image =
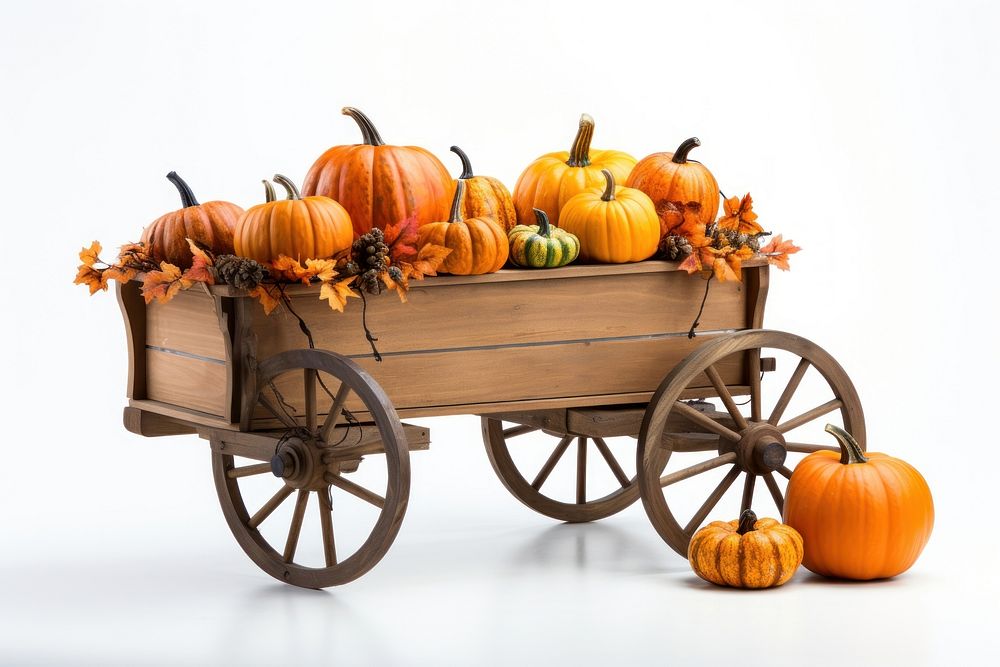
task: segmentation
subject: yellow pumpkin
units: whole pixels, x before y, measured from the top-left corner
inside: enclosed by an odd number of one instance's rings
[[[580,255],[581,261],[595,261],[605,263],[621,263],[645,260],[656,253],[660,237],[660,222],[651,199],[639,190],[616,185],[615,178],[610,170],[604,169],[602,173],[605,180],[604,187],[588,190],[576,195],[567,201],[561,212],[560,228],[578,237],[581,245]]]
[[[579,129],[570,151],[561,151],[548,153],[538,158],[527,167],[519,177],[514,190],[513,198],[519,224],[530,225],[535,223],[534,209],[538,208],[544,211],[552,224],[561,226],[560,217],[562,208],[571,197],[592,187],[601,187],[603,183],[602,170],[610,170],[618,181],[625,182],[636,163],[636,159],[623,151],[590,149],[594,128],[594,119],[584,113],[580,120]]]
[[[418,231],[418,248],[430,244],[443,246],[452,250],[439,267],[438,272],[460,275],[475,275],[496,272],[507,262],[509,252],[507,235],[501,225],[492,217],[478,217],[463,219],[460,209],[466,184],[460,179],[457,183],[450,216],[448,222],[434,222],[421,226]]]
[[[756,589],[780,586],[792,577],[803,560],[803,537],[794,529],[772,518],[758,519],[753,511],[748,509],[742,513],[740,519],[727,522],[715,521],[696,532],[689,544],[688,557],[692,568],[699,577],[717,585]]]

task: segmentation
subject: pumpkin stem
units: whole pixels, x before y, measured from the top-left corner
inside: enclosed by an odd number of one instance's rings
[[[538,234],[545,237],[550,237],[551,233],[551,229],[550,222],[546,213],[542,209],[535,208],[534,211],[539,229]]]
[[[380,146],[386,145],[372,122],[364,113],[357,109],[352,107],[343,107],[342,114],[352,117],[361,129],[363,142],[365,145]]]
[[[602,200],[606,202],[615,200],[615,186],[616,186],[613,174],[609,169],[603,169],[601,170],[606,182],[606,186],[601,198]]]
[[[461,179],[469,179],[474,177],[469,159],[465,152],[457,146],[453,146],[449,149],[458,155],[461,159],[463,171],[458,178]]]
[[[852,435],[844,430],[832,424],[826,424],[825,431],[832,434],[837,439],[841,449],[841,454],[840,463],[845,464],[866,463],[869,459],[865,456],[863,451],[860,446]]]
[[[683,164],[687,162],[689,152],[694,148],[700,146],[701,144],[700,140],[696,137],[692,137],[683,141],[673,154],[672,162],[679,164]]]
[[[300,200],[301,196],[297,187],[290,179],[280,174],[274,174],[273,180],[283,186],[286,190],[288,200]]]
[[[171,171],[165,177],[172,182],[179,191],[181,197],[183,208],[199,205],[190,187],[175,171]]]
[[[592,117],[585,113],[580,116],[579,128],[569,153],[569,158],[566,163],[572,167],[584,167],[591,164],[589,153],[595,123]]]
[[[461,203],[464,195],[465,185],[463,180],[459,179],[457,181],[455,193],[451,207],[449,222],[452,223],[462,221],[461,212]]]
[[[265,187],[265,199],[266,203],[270,203],[275,201],[276,197],[275,192],[273,186],[270,181],[265,179],[261,181]]]
[[[757,522],[757,515],[750,509],[746,509],[741,513],[737,530],[738,535],[743,535],[754,530],[755,523]]]

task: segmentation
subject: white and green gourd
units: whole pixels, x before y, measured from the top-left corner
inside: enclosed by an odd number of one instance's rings
[[[579,256],[580,244],[578,237],[551,224],[545,212],[536,208],[534,211],[538,225],[516,225],[508,233],[510,245],[510,259],[517,266],[531,268],[553,268],[567,265]]]

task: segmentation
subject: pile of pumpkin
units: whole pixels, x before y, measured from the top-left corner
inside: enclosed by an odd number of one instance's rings
[[[362,143],[331,147],[311,166],[300,191],[285,177],[274,177],[287,190],[287,199],[276,199],[272,185],[265,181],[266,201],[245,211],[232,203],[216,201],[199,205],[189,187],[173,172],[169,176],[181,193],[184,208],[161,217],[144,230],[142,241],[151,248],[153,259],[184,267],[192,265],[187,238],[219,254],[234,254],[266,264],[284,256],[301,260],[327,258],[349,249],[354,238],[413,217],[419,230],[418,245],[435,244],[452,250],[438,270],[445,273],[467,275],[495,272],[509,262],[520,267],[549,268],[566,265],[579,257],[583,261],[618,263],[646,260],[656,253],[663,230],[653,201],[697,202],[706,223],[714,220],[719,206],[719,187],[707,168],[686,158],[698,139],[687,139],[674,153],[655,153],[640,161],[621,151],[590,149],[595,121],[583,114],[571,150],[544,154],[529,165],[520,176],[512,193],[496,178],[473,175],[468,156],[458,147],[451,148],[461,159],[463,170],[454,181],[440,160],[422,147],[386,145],[371,120],[359,110],[349,107],[342,112],[355,120],[361,130]]]

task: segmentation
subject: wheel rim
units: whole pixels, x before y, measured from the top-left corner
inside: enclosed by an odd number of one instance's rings
[[[271,576],[294,585],[317,588],[345,583],[363,575],[382,559],[398,532],[407,504],[409,488],[409,461],[406,440],[399,418],[378,384],[360,367],[339,355],[319,350],[294,350],[271,357],[259,365],[255,402],[281,423],[279,428],[260,432],[252,447],[239,444],[247,439],[218,433],[212,442],[213,474],[223,511],[234,536],[253,561]],[[335,509],[355,504],[354,514],[367,514],[370,531],[352,530],[361,543],[356,549],[339,553],[334,524]],[[351,480],[348,474],[366,465],[365,472],[379,459],[383,459],[385,488],[376,490]],[[304,555],[298,547],[303,534],[317,527],[305,521],[310,504],[318,508],[320,548]],[[275,386],[277,378],[300,372],[302,380],[301,399],[289,404]],[[371,415],[372,423],[356,424],[345,406],[354,395]],[[287,532],[275,526],[277,509],[294,503]],[[376,453],[357,444],[376,434],[382,444]],[[325,418],[318,409],[320,394],[328,394],[329,404]],[[247,501],[248,484],[257,484],[257,501]],[[358,435],[358,443],[345,439],[353,428]],[[237,465],[234,454],[250,463]],[[353,518],[337,512],[338,520]],[[375,509],[358,511],[357,504]],[[381,479],[382,467],[373,476]]]
[[[535,427],[515,424],[506,428],[501,420],[483,416],[482,427],[484,442],[492,465],[506,488],[521,502],[536,511],[557,520],[571,522],[584,522],[602,519],[617,513],[637,500],[639,493],[636,477],[627,473],[604,438],[562,433],[548,433],[555,443],[555,447],[541,466],[528,479],[512,455],[510,445],[518,438],[542,430]],[[558,490],[551,482],[552,471],[570,454],[570,449],[576,455],[575,468],[571,483]],[[593,494],[594,481],[592,469],[605,467],[611,475],[600,493]],[[529,447],[545,447],[533,442],[523,444]]]
[[[838,450],[832,443],[798,442],[796,430],[837,417],[864,449],[866,443],[864,416],[854,385],[838,362],[827,352],[804,338],[778,331],[750,330],[708,342],[689,355],[668,374],[654,395],[644,415],[637,452],[640,491],[647,514],[660,536],[678,553],[686,557],[690,538],[742,476],[740,510],[752,507],[756,490],[764,486],[780,517],[784,505],[780,477],[791,477],[786,455],[803,455],[820,450]],[[762,386],[760,368],[761,350],[772,350],[797,359],[786,382],[777,381],[773,394]],[[718,368],[743,354],[750,379],[748,405],[745,409],[733,398]],[[687,388],[708,382],[714,387],[722,406],[718,412],[706,411],[700,402],[687,403],[679,399]],[[695,511],[679,518],[666,495],[682,487],[685,493],[694,493],[695,479],[703,482],[696,497],[705,499]],[[789,409],[807,377],[815,389],[832,392],[832,397],[805,410]],[[674,453],[703,453],[698,461],[666,473]],[[775,396],[774,404],[764,411],[766,397]],[[723,470],[725,474],[713,485],[706,484],[708,479],[717,477]],[[690,432],[678,431],[678,423],[690,425]]]

